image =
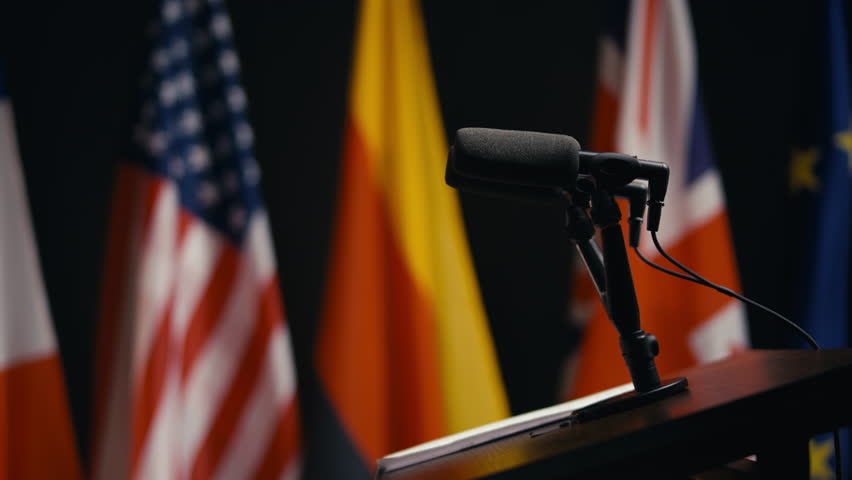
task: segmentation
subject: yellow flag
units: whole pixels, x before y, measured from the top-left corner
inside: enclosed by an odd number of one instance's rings
[[[361,4],[354,59],[335,235],[333,242],[328,283],[316,359],[321,382],[348,436],[368,465],[380,455],[508,416],[508,407],[465,235],[456,193],[443,182],[447,151],[419,5],[413,0],[364,0]]]

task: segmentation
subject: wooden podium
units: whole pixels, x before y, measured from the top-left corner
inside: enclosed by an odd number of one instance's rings
[[[633,410],[582,423],[570,423],[570,413],[525,423],[520,427],[491,430],[487,441],[458,443],[458,448],[437,450],[406,459],[392,456],[380,459],[376,478],[386,480],[491,478],[496,479],[649,478],[688,478],[702,473],[714,479],[709,472],[731,462],[756,454],[755,473],[737,478],[809,478],[808,442],[811,437],[852,423],[852,348],[820,351],[776,350],[750,350],[718,362],[686,370],[678,374],[688,378],[688,390]]]

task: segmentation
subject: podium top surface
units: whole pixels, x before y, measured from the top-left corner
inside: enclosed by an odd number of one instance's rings
[[[522,431],[508,430],[505,436],[491,432],[488,443],[425,458],[396,468],[393,461],[380,460],[377,478],[389,480],[495,478],[576,478],[627,475],[638,478],[643,472],[659,475],[662,467],[680,472],[701,469],[756,453],[758,448],[784,438],[804,438],[852,423],[852,354],[852,348],[816,351],[794,350],[750,350],[721,361],[685,370],[676,375],[688,377],[689,386],[686,391],[644,406],[596,420],[561,427],[569,413]]]

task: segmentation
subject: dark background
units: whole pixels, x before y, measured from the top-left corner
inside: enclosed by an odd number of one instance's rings
[[[11,2],[0,16],[0,50],[15,111],[20,146],[45,279],[67,377],[75,420],[85,449],[88,430],[94,331],[102,259],[113,175],[129,138],[135,112],[137,86],[144,63],[143,33],[155,2]],[[263,177],[264,196],[270,217],[288,318],[291,325],[302,383],[311,381],[310,355],[321,297],[334,208],[356,7],[353,1],[286,2],[267,0],[252,2],[229,2]],[[724,0],[691,3],[700,61],[701,85],[717,160],[727,191],[729,210],[745,294],[784,312],[788,311],[797,247],[788,239],[791,199],[787,191],[787,164],[794,133],[802,120],[797,111],[813,94],[809,79],[814,37],[820,31],[806,2],[747,2]],[[423,7],[447,135],[465,125],[567,133],[585,142],[592,112],[597,36],[603,22],[602,2],[534,1],[427,1]],[[559,364],[576,339],[565,321],[571,262],[561,211],[463,195],[462,200],[469,239],[514,413],[553,404],[557,399]],[[775,326],[751,311],[753,345],[761,347],[781,346],[784,340]]]

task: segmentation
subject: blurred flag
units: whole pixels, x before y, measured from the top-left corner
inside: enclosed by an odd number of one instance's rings
[[[850,270],[849,266],[850,228],[852,221],[852,128],[850,122],[850,85],[844,5],[842,1],[831,0],[817,3],[819,40],[815,42],[816,53],[811,57],[816,64],[812,69],[805,69],[814,97],[808,96],[801,117],[805,120],[799,129],[803,137],[793,152],[790,167],[791,190],[797,210],[792,218],[801,220],[794,230],[800,233],[800,250],[803,262],[793,298],[796,305],[796,320],[824,348],[848,348],[852,343],[850,332]],[[812,478],[834,478],[832,437],[828,435],[816,439],[812,445]],[[849,442],[848,431],[844,431],[844,460],[847,464],[852,452]]]
[[[19,160],[11,105],[5,91],[3,72],[0,66],[0,177],[0,479],[80,479],[81,471],[67,401],[64,381],[40,269],[36,245],[30,221],[29,206]]]
[[[246,111],[246,97],[239,82],[239,65],[231,34],[231,25],[222,0],[191,1],[165,0],[160,3],[159,18],[152,30],[152,47],[132,153],[119,170],[107,256],[98,345],[97,382],[92,474],[95,479],[297,478],[301,466],[295,375],[288,329],[284,317],[267,217],[261,202],[258,167],[253,156],[253,137]]]
[[[507,416],[507,403],[466,240],[457,196],[443,181],[447,151],[419,4],[414,0],[362,0],[358,24],[336,222],[325,303],[315,360],[322,387],[347,440],[339,443],[356,463],[346,475],[367,479],[375,467],[375,459],[393,451]],[[328,440],[322,458],[342,458],[343,452],[331,451]]]
[[[600,46],[598,96],[592,149],[600,151],[616,151],[667,163],[672,171],[658,239],[665,249],[677,259],[712,281],[734,289],[739,288],[720,179],[714,168],[698,90],[697,59],[687,2],[654,0],[613,3],[612,23]],[[747,345],[747,331],[743,307],[739,302],[709,289],[654,271],[631,255],[631,265],[639,302],[643,329],[657,336],[662,348],[656,364],[663,374],[701,362],[715,360]],[[589,394],[631,380],[619,350],[617,334],[596,299],[592,298],[595,303],[591,320],[584,331],[572,396]],[[646,231],[639,248],[652,260],[660,259]],[[587,292],[576,303],[587,304],[593,289],[580,285],[577,290]]]

